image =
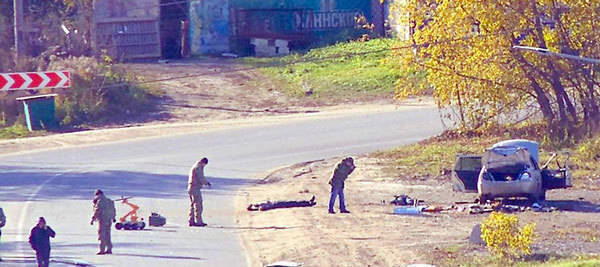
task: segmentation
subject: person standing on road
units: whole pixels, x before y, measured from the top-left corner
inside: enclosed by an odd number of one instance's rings
[[[35,250],[37,259],[38,267],[45,267],[49,266],[50,250],[51,250],[50,243],[50,237],[54,238],[55,234],[54,230],[46,224],[44,217],[40,217],[38,223],[31,231],[29,238],[29,242],[33,250]]]
[[[329,183],[331,186],[331,195],[328,208],[330,214],[335,214],[334,208],[335,200],[339,195],[339,205],[341,213],[350,213],[346,208],[345,204],[344,193],[344,183],[348,176],[352,173],[355,168],[353,158],[347,157],[340,162],[334,170],[333,175]]]
[[[93,225],[94,221],[98,221],[98,239],[100,242],[98,255],[108,254],[112,254],[111,230],[111,226],[113,222],[117,222],[115,218],[116,214],[115,206],[113,201],[105,196],[102,190],[99,189],[95,191],[95,196],[93,201],[94,205],[94,212],[90,224]]]
[[[3,211],[1,207],[0,208],[0,239],[2,234],[1,232],[1,228],[5,226],[6,222],[6,218]],[[0,259],[0,263],[2,261],[1,257]]]
[[[203,157],[200,161],[196,162],[192,168],[190,169],[188,183],[188,193],[191,201],[189,217],[189,226],[198,226],[203,227],[207,225],[202,219],[203,205],[203,201],[202,197],[201,190],[204,186],[210,187],[211,185],[205,177],[204,172],[204,168],[208,163],[208,159]]]

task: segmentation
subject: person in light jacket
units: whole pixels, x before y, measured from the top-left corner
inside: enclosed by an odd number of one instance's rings
[[[210,187],[212,185],[207,180],[204,174],[204,168],[208,163],[208,159],[203,157],[200,161],[196,162],[189,172],[188,184],[188,188],[187,188],[191,204],[190,203],[189,222],[189,226],[196,226],[203,227],[207,225],[203,220],[202,216],[203,208],[203,202],[201,190],[203,188],[206,186]]]

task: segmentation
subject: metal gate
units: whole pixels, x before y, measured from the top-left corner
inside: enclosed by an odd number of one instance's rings
[[[96,22],[96,45],[99,50],[105,50],[112,57],[117,60],[122,61],[135,59],[154,58],[161,58],[161,52],[159,22],[158,18],[112,18]]]

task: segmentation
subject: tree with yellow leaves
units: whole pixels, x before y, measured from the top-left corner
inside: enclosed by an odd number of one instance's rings
[[[579,137],[583,133],[593,133],[600,129],[599,88],[600,84],[599,65],[591,65],[580,61],[542,55],[512,48],[516,45],[546,48],[552,51],[593,58],[600,58],[600,20],[600,1],[570,0],[408,0],[397,2],[398,9],[409,16],[405,18],[411,29],[411,41],[414,47],[412,53],[399,53],[404,65],[415,72],[425,72],[427,83],[415,84],[409,74],[400,83],[397,94],[401,97],[419,93],[426,89],[432,89],[440,107],[455,107],[458,111],[458,120],[463,128],[476,129],[496,123],[498,118],[531,111],[546,123],[549,132],[555,136]]]

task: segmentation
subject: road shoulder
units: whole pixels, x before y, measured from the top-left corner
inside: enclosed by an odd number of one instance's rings
[[[6,140],[0,140],[0,155],[31,152],[35,151],[56,149],[80,146],[85,146],[116,142],[128,142],[136,139],[181,135],[263,125],[267,125],[296,122],[306,120],[313,120],[352,115],[383,112],[406,109],[431,107],[433,103],[429,100],[410,100],[397,104],[340,105],[331,107],[323,107],[310,112],[245,118],[221,119],[179,123],[161,123],[119,128],[100,129],[69,133],[54,134],[45,136]]]

